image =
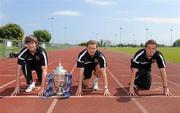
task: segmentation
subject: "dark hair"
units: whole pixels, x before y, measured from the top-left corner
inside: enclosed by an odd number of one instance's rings
[[[157,44],[155,40],[148,40],[145,44],[145,46],[146,48],[148,44],[151,44],[156,45],[157,48]]]
[[[35,43],[39,43],[38,42],[37,38],[33,35],[29,35],[25,37],[25,44],[30,43],[28,42],[34,41]]]
[[[90,40],[87,42],[87,46],[90,44],[96,44],[97,47],[97,42],[94,40]]]

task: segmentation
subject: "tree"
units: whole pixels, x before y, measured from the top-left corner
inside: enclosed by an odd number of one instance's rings
[[[141,42],[140,47],[144,47],[144,44],[142,43]]]
[[[37,30],[33,32],[34,36],[36,36],[39,42],[49,42],[51,39],[51,34],[46,30]]]
[[[23,30],[19,25],[12,23],[5,25],[0,27],[0,38],[6,39],[17,40],[23,40],[24,35],[24,31]]]
[[[81,46],[86,46],[87,44],[87,42],[82,42],[78,45]]]
[[[180,47],[180,39],[176,40],[173,44],[173,47]]]

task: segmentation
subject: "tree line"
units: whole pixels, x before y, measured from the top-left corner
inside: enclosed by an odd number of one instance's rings
[[[7,24],[2,26],[0,26],[0,38],[3,39],[16,40],[23,41],[24,39],[24,31],[22,27],[20,25],[12,23]],[[33,30],[33,35],[36,36],[39,42],[50,42],[51,38],[51,34],[46,30],[35,30],[34,32]]]

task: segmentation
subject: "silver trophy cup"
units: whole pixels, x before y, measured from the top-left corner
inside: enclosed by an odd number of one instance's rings
[[[66,79],[65,75],[67,72],[63,67],[60,62],[59,64],[56,68],[53,73],[54,84],[56,91],[55,89],[56,93],[55,91],[56,95],[61,96],[65,93]]]

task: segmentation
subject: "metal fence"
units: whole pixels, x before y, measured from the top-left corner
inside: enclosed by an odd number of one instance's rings
[[[24,41],[17,40],[1,39],[0,37],[0,58],[5,58],[10,57],[10,54],[13,53],[17,53],[25,46]],[[42,47],[46,49],[46,51],[57,50],[71,47],[75,47],[74,46],[67,44],[58,44],[52,43],[42,42],[37,43]]]
[[[12,40],[4,39],[0,39],[0,58],[7,57],[9,57],[9,54],[12,53],[17,53],[23,46],[23,45],[22,41]]]

